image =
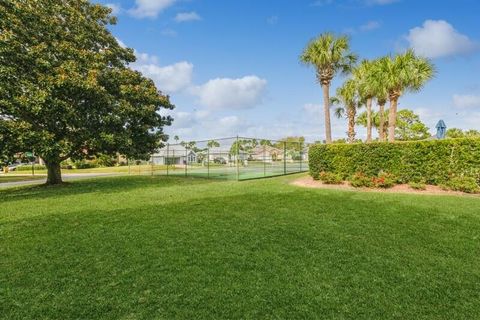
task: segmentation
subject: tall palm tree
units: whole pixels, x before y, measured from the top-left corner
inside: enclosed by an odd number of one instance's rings
[[[434,76],[435,70],[433,64],[426,58],[416,56],[413,50],[407,50],[405,53],[397,55],[394,57],[384,57],[381,64],[384,69],[385,75],[385,82],[387,86],[390,105],[388,136],[388,142],[395,142],[395,131],[397,114],[398,98],[406,91],[419,91],[424,85],[424,84]]]
[[[336,108],[335,113],[336,117],[340,118],[346,115],[348,122],[348,129],[347,134],[349,143],[354,143],[356,134],[355,129],[355,120],[357,109],[361,106],[360,98],[358,92],[358,83],[352,79],[348,79],[342,86],[338,88],[336,92],[336,96],[331,99],[331,104],[341,104],[341,106]]]
[[[353,69],[353,76],[358,85],[358,92],[361,99],[365,101],[366,106],[367,118],[367,137],[366,141],[367,143],[372,141],[372,102],[375,95],[375,78],[374,80],[375,72],[375,66],[374,62],[367,60],[363,60],[358,66]]]
[[[330,108],[330,98],[329,91],[332,79],[339,72],[346,74],[350,72],[352,65],[357,61],[357,56],[350,52],[349,39],[347,36],[336,36],[331,33],[324,33],[309,42],[300,57],[300,61],[305,64],[313,66],[316,70],[316,77],[322,87],[323,93],[324,106],[325,124],[326,142],[330,144],[332,140],[331,131]]]
[[[386,68],[381,64],[385,63],[385,59],[378,59],[373,61],[373,72],[372,76],[369,80],[379,109],[378,113],[379,121],[378,127],[379,133],[379,141],[385,141],[385,130],[384,128],[386,120],[385,115],[385,106],[388,99],[388,95],[389,91],[386,82]]]

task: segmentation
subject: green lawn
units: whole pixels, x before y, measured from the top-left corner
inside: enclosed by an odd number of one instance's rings
[[[157,176],[126,176],[76,182],[60,187],[30,187],[0,191],[0,319],[341,319],[478,319],[480,312],[480,198],[371,193],[299,188],[287,183],[296,176],[240,182]]]
[[[0,176],[0,183],[13,182],[27,181],[41,179],[45,179],[45,176],[22,175],[2,174]]]
[[[152,165],[146,164],[141,165],[121,166],[107,167],[103,167],[83,169],[62,169],[62,173],[65,174],[96,173],[133,173],[131,174],[138,173],[144,173],[152,171]],[[162,170],[166,170],[166,165],[154,165],[153,168],[154,171]],[[46,174],[48,170],[35,170],[35,174]],[[28,173],[28,171],[18,171],[18,173]]]

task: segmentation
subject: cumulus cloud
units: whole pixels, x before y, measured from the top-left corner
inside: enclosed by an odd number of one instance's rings
[[[192,82],[193,64],[186,61],[182,61],[171,65],[164,66],[160,66],[158,57],[143,53],[135,52],[137,59],[137,61],[131,65],[132,68],[140,72],[154,81],[159,90],[169,93],[177,92],[187,88]]]
[[[138,18],[143,18],[147,17],[150,18],[154,18],[158,16],[158,14],[175,3],[177,0],[135,0],[135,7],[129,10],[130,14]]]
[[[391,4],[397,2],[399,2],[399,0],[366,0],[366,4],[371,5],[386,5]]]
[[[471,52],[478,48],[478,44],[472,40],[467,36],[460,33],[450,24],[443,20],[426,20],[422,26],[411,29],[406,37],[406,38],[410,45],[417,53],[430,58],[435,58],[451,56],[462,54],[466,54]]]
[[[182,12],[177,14],[174,19],[177,22],[181,22],[198,21],[202,19],[197,13],[192,11],[193,12]]]
[[[218,78],[210,80],[204,84],[193,88],[191,92],[199,98],[199,103],[204,106],[213,109],[224,109],[228,108],[233,109],[243,109],[252,107],[261,103],[267,82],[267,81],[256,76],[252,75],[237,79],[225,78]]]
[[[466,94],[465,95],[455,94],[453,97],[453,103],[455,107],[460,108],[480,108],[480,95]]]

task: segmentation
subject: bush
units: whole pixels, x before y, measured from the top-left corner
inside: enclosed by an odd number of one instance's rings
[[[406,183],[414,181],[425,181],[425,183],[438,185],[449,181],[451,176],[465,176],[480,179],[479,171],[480,165],[480,139],[448,139],[444,140],[433,140],[389,143],[384,142],[345,144],[315,144],[309,148],[309,169],[312,176],[317,175],[323,171],[338,174],[344,177],[350,177],[361,171],[365,176],[376,177],[382,172],[388,172],[394,175],[399,183]]]
[[[469,177],[453,177],[446,185],[449,189],[455,191],[459,191],[467,193],[475,193],[480,192],[480,188],[475,178]]]
[[[32,170],[32,165],[25,164],[25,165],[20,166],[15,169],[15,171],[30,171]],[[34,167],[34,170],[46,170],[46,166],[37,164],[36,163],[33,167]]]
[[[319,180],[326,184],[342,184],[343,182],[343,180],[341,176],[337,174],[326,172],[321,172],[319,176]]]
[[[373,181],[373,185],[378,188],[390,188],[397,184],[396,183],[397,180],[395,176],[389,173],[383,173],[383,172],[378,175],[378,177],[375,177],[371,180]]]
[[[84,160],[79,160],[81,161],[75,161],[74,163],[74,167],[77,169],[86,169],[95,168],[99,166],[97,164],[92,162],[88,162]]]
[[[422,182],[410,182],[409,184],[410,188],[414,189],[415,190],[426,190],[426,184]]]
[[[372,177],[370,177],[364,174],[365,173],[358,172],[360,173],[355,173],[350,179],[350,184],[354,187],[372,187],[374,186]]]

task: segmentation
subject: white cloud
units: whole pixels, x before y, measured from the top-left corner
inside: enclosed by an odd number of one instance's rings
[[[177,0],[135,0],[135,7],[129,10],[130,14],[138,18],[143,18],[147,17],[150,18],[154,18],[158,16],[158,14],[175,3]]]
[[[468,36],[461,34],[456,30],[447,22],[443,20],[426,20],[422,27],[417,27],[410,30],[406,38],[410,45],[417,53],[430,58],[436,58],[470,53],[471,52],[478,48],[478,44],[468,38]]]
[[[117,15],[121,13],[122,11],[122,9],[120,5],[116,3],[106,3],[108,4],[104,5],[112,10],[112,15]]]
[[[163,29],[161,32],[162,35],[164,36],[171,37],[175,37],[177,36],[177,32],[175,30],[168,28],[167,29]]]
[[[237,79],[225,78],[218,78],[210,80],[204,84],[196,87],[192,89],[192,93],[199,97],[199,103],[204,106],[213,109],[224,109],[228,108],[233,109],[242,109],[252,107],[261,103],[267,82],[266,80],[252,75]]]
[[[371,31],[379,28],[380,26],[380,22],[376,21],[370,21],[366,23],[365,24],[360,26],[359,29],[364,32]]]
[[[203,19],[197,14],[198,13],[192,11],[193,12],[182,12],[177,14],[174,19],[177,22],[199,21]]]
[[[480,95],[476,95],[470,94],[463,95],[455,94],[453,97],[453,103],[455,107],[460,108],[480,108]]]
[[[366,0],[366,4],[371,5],[386,5],[390,4],[401,1],[399,0]]]
[[[135,52],[137,59],[137,61],[131,65],[132,68],[140,72],[154,81],[159,90],[169,93],[177,92],[186,88],[192,83],[193,64],[186,61],[182,61],[171,65],[164,66],[160,66],[158,58],[154,56],[144,53]]]

